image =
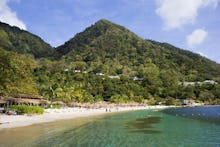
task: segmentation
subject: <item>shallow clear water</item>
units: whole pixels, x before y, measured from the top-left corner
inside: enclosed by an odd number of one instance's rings
[[[160,111],[145,110],[132,112],[120,113],[103,117],[83,118],[75,120],[62,121],[21,128],[0,131],[1,136],[0,139],[0,146],[63,146],[67,147],[69,146],[73,147],[77,146],[96,147],[136,147],[157,146],[168,147],[185,146],[189,147],[204,146],[220,146],[220,106],[216,107],[207,107],[185,108],[171,109]]]

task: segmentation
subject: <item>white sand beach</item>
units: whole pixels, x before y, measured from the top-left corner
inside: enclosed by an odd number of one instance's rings
[[[19,127],[28,126],[34,124],[49,122],[65,119],[70,119],[82,117],[86,117],[110,113],[127,111],[142,110],[147,109],[145,110],[152,109],[163,109],[172,107],[174,106],[127,106],[125,107],[121,107],[103,108],[93,109],[74,107],[69,107],[58,109],[45,109],[45,113],[41,115],[8,115],[0,114],[0,129],[12,128]]]

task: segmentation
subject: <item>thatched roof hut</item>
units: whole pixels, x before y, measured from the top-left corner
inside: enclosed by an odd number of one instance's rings
[[[92,103],[82,103],[72,102],[67,104],[69,105],[67,106],[71,107],[75,107],[90,108],[94,108],[92,109],[98,108],[96,109],[101,108],[105,108],[114,107],[115,105],[116,104],[106,102],[102,102]]]
[[[2,99],[0,99],[0,104],[6,104],[8,102]]]
[[[12,97],[4,97],[4,100],[1,96],[0,99],[0,104],[4,104],[15,105],[19,104],[30,105],[41,105],[43,106],[51,104],[51,102],[47,100],[44,100],[42,96],[36,95],[21,94],[17,94],[15,97],[15,95]]]
[[[39,95],[32,95],[28,94],[18,93],[19,94],[15,94],[11,97],[8,97],[6,98],[6,102],[9,104],[19,104],[34,105],[39,105],[43,103],[44,104],[47,102],[43,101],[43,97]]]
[[[55,101],[51,103],[54,105],[60,105],[62,106],[66,105],[64,102],[60,101]]]
[[[79,103],[75,102],[71,102],[67,104],[69,107],[79,107],[81,105]]]
[[[40,100],[40,104],[48,105],[51,104],[51,101],[45,100],[41,99],[43,100]]]
[[[30,99],[24,98],[26,99],[20,98],[9,98],[6,100],[10,103],[8,104],[20,104],[35,105],[39,105],[40,104],[40,100],[36,99]]]

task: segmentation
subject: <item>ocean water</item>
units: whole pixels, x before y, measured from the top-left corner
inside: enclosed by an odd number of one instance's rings
[[[19,128],[0,131],[0,146],[42,146],[48,147],[52,146],[75,147],[149,147],[186,147],[216,147],[220,146],[220,106],[213,106],[209,107],[180,108],[176,109],[168,109],[160,111],[146,110],[114,114],[105,116],[93,117],[70,120],[41,124],[28,127]]]

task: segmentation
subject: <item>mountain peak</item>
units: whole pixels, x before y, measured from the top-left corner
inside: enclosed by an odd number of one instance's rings
[[[101,19],[94,24],[96,26],[115,26],[115,27],[119,26],[119,25],[112,22],[106,19]]]
[[[106,19],[102,19],[98,20],[95,24],[114,24],[112,22]]]
[[[95,28],[98,29],[105,31],[108,29],[114,30],[115,29],[123,31],[128,31],[126,28],[120,25],[114,23],[106,19],[100,19],[100,20],[95,23],[95,24],[88,28],[89,29]]]
[[[124,27],[105,19],[101,19],[89,27],[87,28],[82,32],[77,34],[63,45],[58,47],[57,50],[60,55],[65,55],[70,52],[74,52],[76,50],[84,50],[84,46],[88,46],[90,48],[94,45],[100,44],[100,42],[103,46],[99,48],[102,50],[110,50],[110,48],[115,48],[112,46],[119,46],[120,42],[119,40],[123,40],[126,42],[127,39],[133,40],[133,42],[138,42],[136,41],[142,39],[135,34]],[[105,45],[103,44],[107,44],[109,45]]]

